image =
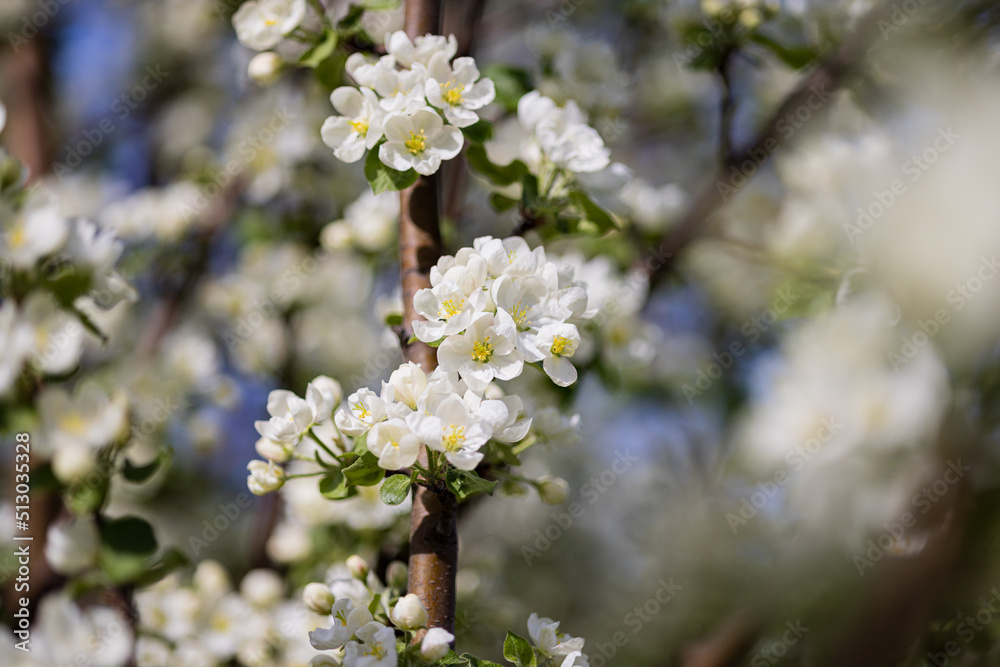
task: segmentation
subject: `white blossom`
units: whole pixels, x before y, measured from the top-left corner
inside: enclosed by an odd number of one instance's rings
[[[321,131],[322,141],[333,150],[336,157],[345,163],[352,163],[361,159],[366,149],[372,149],[383,135],[383,127],[384,113],[378,102],[375,92],[368,88],[357,89],[347,86],[336,88],[331,94],[330,99],[334,107],[340,115],[328,117],[324,122]]]
[[[387,141],[379,147],[379,158],[385,165],[400,171],[406,171],[412,168],[422,175],[430,175],[439,170],[442,160],[448,160],[457,156],[463,146],[464,138],[460,130],[451,126],[446,126],[438,114],[428,109],[419,109],[408,115],[404,113],[391,114],[385,120],[383,128]]]
[[[251,49],[263,51],[273,48],[288,34],[301,24],[306,14],[306,0],[250,0],[240,6],[233,16],[232,22],[240,42]]]

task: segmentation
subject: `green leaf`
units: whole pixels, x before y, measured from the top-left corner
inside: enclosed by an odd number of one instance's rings
[[[379,147],[378,145],[368,151],[364,166],[364,174],[371,187],[374,194],[379,194],[385,192],[402,190],[416,182],[419,176],[415,170],[399,171],[386,166],[378,157]]]
[[[617,229],[617,225],[611,215],[598,205],[591,200],[586,194],[581,191],[574,191],[570,193],[570,197],[573,202],[580,210],[583,215],[584,220],[596,226],[598,233],[602,234],[611,230]]]
[[[126,459],[124,467],[122,471],[123,477],[128,481],[134,483],[140,483],[149,479],[159,468],[165,457],[159,455],[151,462],[142,466],[135,466],[130,460]]]
[[[381,598],[381,593],[376,593],[371,601],[368,606],[368,611],[373,615],[378,611]]]
[[[481,144],[491,139],[493,135],[493,124],[486,120],[481,119],[472,125],[461,128],[462,132],[471,144]]]
[[[492,661],[477,658],[468,653],[465,653],[460,657],[465,660],[469,667],[503,667],[500,665]]]
[[[322,495],[327,498],[333,500],[343,499],[349,496],[351,489],[342,471],[338,469],[330,472],[321,478],[319,485],[319,489]]]
[[[135,516],[128,516],[107,521],[100,528],[101,540],[106,547],[118,553],[147,556],[156,551],[157,547],[157,542],[151,526],[146,520]]]
[[[91,273],[70,268],[46,279],[44,284],[45,288],[52,292],[63,307],[70,309],[77,298],[87,293],[91,287]]]
[[[70,487],[64,494],[64,502],[71,512],[77,516],[84,516],[94,513],[103,505],[108,488],[108,479],[103,474],[91,483],[80,482]]]
[[[398,326],[402,326],[403,322],[403,318],[402,314],[398,313],[391,313],[386,316],[385,321],[385,325],[392,327]]]
[[[366,452],[349,466],[343,470],[343,474],[349,483],[358,486],[373,486],[377,484],[384,478],[385,470],[378,466],[378,458],[370,452]]]
[[[537,661],[535,653],[533,649],[527,640],[509,630],[504,641],[503,650],[504,658],[518,667],[537,667]]]
[[[777,56],[780,60],[793,69],[802,69],[817,59],[819,55],[817,50],[807,45],[797,46],[789,46],[783,45],[774,38],[756,31],[749,39],[765,47]]]
[[[361,19],[366,8],[363,4],[351,4],[346,15],[337,23],[337,29],[346,33],[352,33],[361,29]]]
[[[504,212],[514,207],[518,204],[518,200],[506,196],[496,192],[495,192],[490,195],[489,200],[490,205],[498,212]]]
[[[466,158],[470,167],[485,177],[494,184],[501,186],[517,182],[528,172],[525,164],[519,160],[513,161],[510,165],[500,166],[493,164],[489,159],[484,148],[479,145],[471,144],[466,151]]]
[[[465,471],[454,468],[449,468],[446,474],[446,485],[459,500],[463,500],[477,493],[485,493],[491,496],[497,483],[498,482],[481,479],[474,471]]]
[[[364,0],[363,5],[366,9],[373,10],[387,10],[396,9],[400,4],[400,0]]]
[[[353,448],[352,452],[360,456],[361,455],[369,451],[367,445],[368,432],[366,432],[359,437],[354,438]]]
[[[127,553],[122,553],[102,546],[98,558],[100,567],[114,583],[126,583],[139,580],[148,569],[148,557]]]
[[[337,32],[328,29],[324,33],[319,42],[303,54],[299,59],[299,63],[305,67],[316,68],[333,54],[338,44],[339,37]]]
[[[135,581],[136,585],[142,587],[151,585],[159,581],[175,570],[186,565],[191,561],[181,552],[175,548],[171,547],[165,551],[163,555],[150,567],[147,568]]]
[[[521,97],[533,88],[530,73],[527,69],[498,64],[486,66],[482,71],[482,75],[494,82],[496,93],[496,101],[509,113],[516,113],[517,105]]]
[[[387,478],[380,488],[380,497],[386,504],[394,506],[400,504],[406,499],[409,494],[411,483],[410,477],[400,474],[396,474]]]

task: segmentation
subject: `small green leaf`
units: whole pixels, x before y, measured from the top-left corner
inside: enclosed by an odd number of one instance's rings
[[[469,667],[503,667],[500,665],[492,661],[477,658],[467,653],[465,653],[460,657],[465,660]]]
[[[139,466],[134,465],[130,460],[126,459],[124,467],[122,471],[123,477],[128,481],[134,483],[140,483],[149,479],[160,467],[167,455],[161,454],[156,457],[153,461],[145,465]]]
[[[513,632],[509,631],[504,641],[503,650],[504,658],[518,667],[537,667],[537,660],[535,652],[527,640]]]
[[[363,4],[351,4],[346,14],[337,24],[337,29],[346,33],[352,33],[361,29],[361,20],[366,8]]]
[[[570,198],[579,209],[583,215],[583,219],[593,224],[601,234],[611,230],[617,229],[617,225],[611,215],[601,207],[592,201],[586,194],[581,191],[574,191],[570,193]]]
[[[483,77],[491,79],[494,83],[496,94],[496,100],[508,113],[516,113],[518,102],[523,95],[534,88],[532,84],[530,72],[526,69],[506,65],[494,64],[484,68],[482,72]]]
[[[151,585],[159,581],[176,569],[189,564],[189,559],[181,552],[175,548],[168,548],[160,558],[140,576],[135,581],[136,585],[142,587]]]
[[[377,484],[384,478],[385,472],[378,464],[378,458],[370,452],[366,451],[362,456],[349,466],[342,471],[348,483],[358,486],[373,486]]]
[[[398,313],[391,313],[386,316],[385,321],[385,325],[392,327],[398,326],[402,326],[403,322],[403,318],[402,314]]]
[[[470,167],[496,185],[502,186],[517,182],[527,171],[526,165],[519,160],[514,160],[510,165],[500,166],[493,164],[489,159],[484,148],[476,144],[471,144],[466,151],[466,158]]]
[[[374,194],[405,189],[417,181],[419,176],[415,170],[399,171],[386,166],[378,157],[379,146],[377,145],[368,151],[364,166],[364,174],[371,187]]]
[[[64,502],[71,512],[77,516],[84,516],[94,513],[103,505],[108,488],[108,479],[103,475],[88,483],[80,482],[70,487],[64,494]]]
[[[369,451],[367,445],[368,431],[354,438],[352,453],[359,455],[359,456]]]
[[[493,135],[493,124],[486,120],[481,119],[472,125],[461,128],[462,132],[471,144],[481,144],[491,139]]]
[[[46,279],[44,284],[45,288],[52,292],[62,306],[69,309],[77,298],[86,294],[91,289],[91,276],[89,272],[80,271],[72,268],[68,268]]]
[[[138,580],[148,570],[148,557],[126,553],[122,553],[106,547],[102,547],[99,553],[98,561],[100,567],[114,583],[126,583]]]
[[[477,493],[485,493],[491,496],[497,483],[498,482],[481,479],[474,471],[465,471],[454,468],[449,468],[446,474],[446,485],[459,500],[463,500]]]
[[[146,520],[135,516],[128,516],[107,521],[100,528],[102,543],[108,548],[121,554],[148,555],[156,551],[157,543],[152,527]]]
[[[489,200],[490,205],[498,212],[503,212],[509,210],[518,204],[518,200],[506,196],[496,192],[495,192],[490,195]]]
[[[324,497],[334,500],[342,499],[348,497],[350,489],[342,470],[336,469],[323,476],[319,483],[319,490]]]
[[[376,593],[371,601],[368,606],[368,611],[373,615],[378,611],[381,598],[381,593]]]
[[[410,477],[400,474],[396,474],[387,478],[380,488],[380,497],[386,504],[394,506],[403,503],[409,494],[411,483]]]
[[[334,53],[338,43],[339,38],[337,32],[328,29],[324,33],[318,43],[307,51],[300,57],[299,62],[303,66],[311,68],[316,68]]]
[[[363,5],[366,9],[373,10],[390,10],[398,8],[400,4],[400,0],[364,0]]]

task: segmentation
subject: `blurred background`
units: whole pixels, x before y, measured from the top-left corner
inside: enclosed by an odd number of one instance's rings
[[[530,401],[541,444],[525,455],[525,476],[558,475],[570,483],[567,502],[551,506],[522,484],[462,506],[457,640],[461,650],[499,660],[506,628],[523,634],[530,612],[561,621],[562,631],[585,638],[591,665],[1000,665],[997,419],[1000,243],[1000,4],[985,1],[745,0],[571,0],[532,2],[447,1],[444,28],[497,84],[498,100],[482,116],[507,123],[521,94],[536,88],[561,103],[574,99],[610,147],[615,168],[595,179],[591,189],[622,227],[611,235],[559,237],[545,246],[549,255],[575,268],[599,311],[579,353],[581,380],[565,391],[528,377],[512,384]],[[110,482],[108,513],[140,515],[154,526],[161,554],[174,550],[180,569],[136,596],[142,665],[307,665],[313,654],[303,633],[317,622],[298,605],[295,628],[283,626],[307,581],[344,582],[344,559],[360,552],[384,581],[390,561],[406,559],[408,507],[389,508],[374,494],[331,503],[306,479],[261,499],[246,493],[246,472],[270,390],[283,387],[299,393],[321,373],[339,379],[346,392],[379,385],[403,360],[388,318],[402,309],[396,262],[396,195],[371,195],[358,164],[342,164],[319,138],[350,44],[313,68],[295,66],[306,47],[284,42],[277,51],[288,64],[277,81],[261,86],[246,74],[253,52],[237,42],[231,20],[240,0],[4,0],[0,9],[0,97],[7,110],[1,141],[65,218],[87,217],[125,242],[108,302],[78,304],[91,326],[77,333],[80,362],[62,370],[69,393],[34,402],[13,390],[2,397],[0,433],[31,430],[39,444],[65,435],[67,410],[90,415],[121,395],[129,408],[128,461],[140,473]],[[490,186],[456,159],[442,171],[445,243],[452,253],[482,235],[508,236],[520,219],[489,207]],[[68,521],[73,485],[96,465],[54,453],[36,476],[33,523],[41,549],[50,527]],[[5,591],[0,617],[13,627],[13,485],[3,485],[0,546]],[[376,2],[360,19],[377,52],[385,34],[402,27],[402,9]],[[35,555],[35,595],[61,595],[69,576]],[[261,653],[245,649],[268,623],[289,636]],[[65,621],[52,611],[35,621],[40,641],[54,641]],[[335,22],[349,14],[348,2],[323,0],[317,5]],[[23,659],[2,639],[3,665]],[[103,651],[88,664],[118,664]]]

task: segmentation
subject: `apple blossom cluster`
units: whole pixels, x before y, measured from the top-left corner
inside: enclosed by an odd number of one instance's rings
[[[320,654],[313,659],[312,665],[342,665],[346,667],[396,667],[400,664],[418,664],[435,662],[451,654],[455,664],[480,664],[469,655],[455,656],[449,647],[456,637],[443,628],[428,628],[428,613],[418,595],[405,593],[408,568],[401,562],[391,563],[386,572],[387,583],[383,584],[362,557],[354,555],[347,559],[346,567],[332,568],[325,582],[311,582],[302,591],[303,603],[313,612],[327,617],[329,627],[320,626],[309,633],[309,642]],[[559,622],[532,613],[528,621],[529,640],[510,632],[505,644],[516,644],[517,653],[533,652],[539,660],[562,667],[588,667],[589,661],[583,652],[584,640],[559,631]],[[410,642],[414,632],[427,629],[419,643]]]
[[[379,161],[397,171],[413,170],[422,175],[434,174],[443,161],[457,157],[465,142],[461,129],[479,121],[478,111],[494,100],[495,94],[494,84],[489,78],[482,78],[473,58],[467,57],[453,58],[457,50],[457,42],[454,36],[425,35],[412,41],[402,30],[385,37],[388,54],[373,62],[358,52],[347,59],[346,69],[360,87],[343,86],[333,91],[330,100],[339,115],[327,118],[321,129],[322,139],[340,160],[350,163],[360,160],[367,150],[377,149]]]
[[[201,560],[188,582],[175,573],[136,594],[136,603],[139,613],[139,637],[136,644],[136,664],[140,666],[195,665],[218,667],[223,665],[291,667],[308,664],[315,653],[308,641],[306,634],[322,621],[322,617],[309,609],[297,595],[288,596],[285,583],[279,573],[269,569],[250,570],[235,588],[225,568],[214,560]]]

